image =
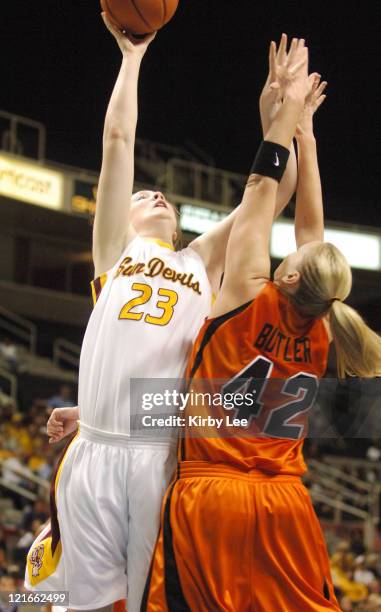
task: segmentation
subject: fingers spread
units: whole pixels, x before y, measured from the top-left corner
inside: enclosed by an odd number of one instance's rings
[[[297,50],[298,46],[298,40],[297,38],[293,38],[291,44],[290,49],[288,53],[288,65],[290,65],[294,62],[295,58],[295,54]]]
[[[318,99],[322,94],[326,88],[328,84],[326,81],[325,81],[320,84],[320,85],[316,90],[315,94]]]
[[[276,45],[274,41],[272,41],[270,45],[269,54],[269,75],[270,81],[274,80],[276,77]]]
[[[320,107],[325,100],[327,96],[325,95],[323,95],[319,97],[316,102],[316,110]]]
[[[288,42],[287,35],[283,33],[281,37],[281,38],[277,55],[277,59],[280,65],[284,65],[287,56],[286,51]]]
[[[307,65],[308,59],[308,55],[306,54],[304,54],[304,58],[290,68],[290,74],[294,75]],[[305,50],[307,51],[306,47]]]

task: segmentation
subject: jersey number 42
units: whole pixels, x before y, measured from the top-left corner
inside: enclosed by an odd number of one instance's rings
[[[285,380],[274,379],[270,378],[274,363],[265,357],[259,356],[225,384],[221,390],[223,395],[229,394],[233,395],[233,404],[235,394],[246,395],[251,395],[255,398],[253,403],[233,406],[239,420],[247,419],[250,425],[254,419],[258,423],[263,422],[260,429],[262,434],[271,437],[289,439],[301,439],[305,434],[306,425],[296,422],[298,417],[305,417],[315,401],[319,385],[317,376],[309,373],[300,372]],[[306,418],[301,418],[302,422],[306,422]]]

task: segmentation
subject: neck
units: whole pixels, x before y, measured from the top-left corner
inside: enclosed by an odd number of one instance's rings
[[[157,227],[153,228],[148,228],[143,230],[138,233],[141,238],[153,239],[157,239],[163,242],[168,244],[173,248],[173,239],[170,231],[166,230],[166,228],[162,227]]]

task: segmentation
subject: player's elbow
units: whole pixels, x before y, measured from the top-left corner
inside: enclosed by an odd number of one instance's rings
[[[122,125],[118,120],[110,120],[105,127],[104,134],[104,140],[103,138],[105,144],[110,143],[121,142],[127,144],[135,139],[135,125],[134,123]]]

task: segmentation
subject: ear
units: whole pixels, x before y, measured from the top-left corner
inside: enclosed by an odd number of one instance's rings
[[[291,273],[289,273],[281,278],[281,284],[286,290],[290,292],[294,292],[297,290],[299,283],[300,279],[300,275],[299,271],[296,270]]]
[[[172,237],[172,240],[174,244],[176,243],[178,236],[177,232],[175,231]]]

